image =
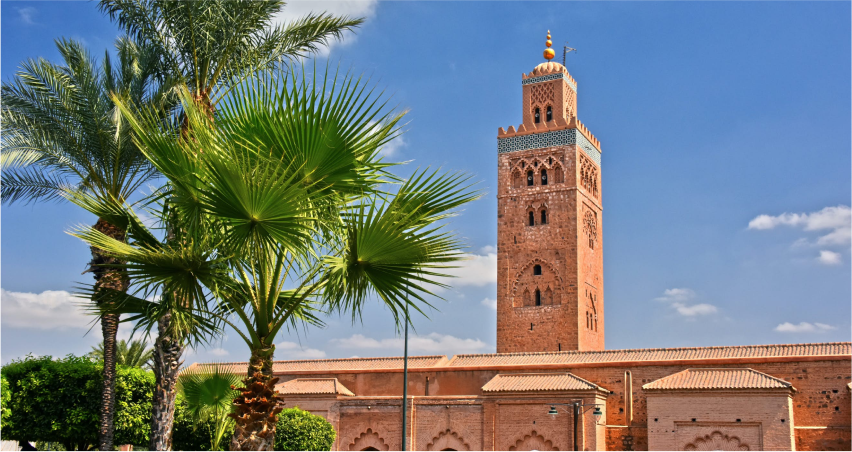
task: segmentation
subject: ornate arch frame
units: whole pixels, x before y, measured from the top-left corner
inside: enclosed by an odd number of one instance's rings
[[[433,451],[437,451],[450,449],[460,451],[467,451],[471,450],[469,444],[457,433],[450,429],[446,429],[434,437],[432,439],[426,446],[426,450]]]
[[[749,446],[742,443],[739,437],[726,435],[720,431],[715,431],[702,437],[697,437],[685,446],[683,450],[690,451],[702,451],[725,450],[747,451],[750,450]]]
[[[381,436],[370,428],[367,429],[352,441],[349,443],[348,450],[353,451],[357,451],[364,450],[371,447],[381,451],[388,451],[390,448]]]
[[[537,433],[534,429],[530,434],[528,434],[521,438],[517,439],[515,443],[507,449],[510,451],[543,450],[548,451],[554,451],[558,450],[550,440],[546,440],[543,436]]]

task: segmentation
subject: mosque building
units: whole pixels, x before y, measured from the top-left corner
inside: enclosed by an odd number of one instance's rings
[[[852,450],[852,342],[615,350],[605,350],[602,213],[603,200],[601,143],[578,118],[578,85],[563,65],[554,62],[549,33],[544,62],[522,77],[522,124],[498,130],[498,227],[497,354],[409,357],[405,433],[402,429],[403,358],[349,358],[274,362],[274,371],[287,407],[297,406],[329,419],[337,432],[334,450],[401,450],[439,450]],[[245,372],[248,363],[229,363],[236,372]]]

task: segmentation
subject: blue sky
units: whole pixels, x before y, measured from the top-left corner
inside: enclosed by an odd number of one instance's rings
[[[471,257],[429,319],[416,318],[412,354],[493,352],[495,348],[496,245],[496,129],[520,123],[521,74],[541,62],[545,32],[550,29],[557,49],[566,40],[579,51],[568,56],[568,69],[578,83],[578,116],[602,142],[602,172],[606,348],[625,348],[833,341],[850,340],[850,47],[850,3],[736,2],[701,3],[361,2],[293,2],[277,20],[287,21],[313,8],[366,16],[366,25],[319,57],[369,76],[403,109],[409,109],[407,132],[387,153],[414,166],[441,166],[473,173],[489,193],[454,220],[453,227],[469,242]],[[27,353],[60,355],[85,353],[100,340],[98,326],[86,335],[90,322],[70,297],[90,256],[87,247],[63,231],[94,219],[72,206],[57,204],[2,206],[2,363]],[[2,80],[9,81],[22,60],[32,57],[59,59],[52,40],[64,36],[83,41],[96,56],[110,48],[119,31],[88,2],[7,2],[2,2]],[[353,325],[349,318],[328,318],[328,328],[279,337],[277,358],[401,355],[402,349],[388,312],[375,305],[366,310],[364,322]],[[233,333],[208,348],[192,351],[185,360],[246,360],[247,348]]]

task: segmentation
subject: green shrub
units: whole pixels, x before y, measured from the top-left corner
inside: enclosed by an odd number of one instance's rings
[[[5,376],[0,376],[0,430],[7,428],[7,424],[11,413],[9,406],[11,399],[11,393],[9,384]]]
[[[322,417],[300,409],[298,407],[283,410],[279,415],[279,420],[277,424],[274,449],[282,451],[330,451],[336,437],[336,433],[330,423]]]
[[[11,411],[3,427],[3,440],[34,441],[60,443],[67,449],[86,449],[98,441],[99,408],[102,391],[103,371],[102,364],[87,358],[70,355],[63,359],[53,360],[50,356],[40,357],[28,356],[2,367],[0,374],[8,383],[9,400],[3,404]],[[147,446],[149,437],[151,404],[154,385],[154,374],[139,369],[118,366],[116,382],[116,418],[115,443]]]

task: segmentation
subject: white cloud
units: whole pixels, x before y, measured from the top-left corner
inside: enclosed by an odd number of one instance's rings
[[[663,296],[655,299],[658,301],[667,301],[671,302],[678,301],[685,301],[691,299],[695,297],[695,293],[692,289],[686,288],[675,288],[671,289],[666,289]]]
[[[465,254],[462,261],[455,263],[458,268],[447,269],[443,272],[456,277],[454,278],[440,278],[441,282],[455,287],[466,286],[473,286],[480,287],[497,283],[497,257],[496,252],[487,252],[484,254]]]
[[[285,341],[276,345],[276,352],[284,352],[280,354],[276,354],[276,359],[282,359],[286,360],[295,359],[320,359],[326,357],[326,352],[322,350],[311,348],[303,348],[299,343]]]
[[[215,348],[208,350],[209,353],[215,356],[225,356],[230,355],[228,351],[222,348]]]
[[[424,336],[417,336],[409,337],[409,352],[417,353],[440,354],[450,355],[454,354],[475,353],[480,352],[488,345],[479,339],[465,339],[437,333],[431,333]],[[340,348],[382,350],[397,350],[402,353],[404,345],[404,338],[388,338],[379,340],[367,337],[361,334],[355,334],[348,338],[342,339],[333,339],[328,343]]]
[[[786,322],[778,325],[774,330],[778,332],[791,333],[801,333],[824,332],[836,329],[836,327],[826,324],[816,322],[812,324],[808,322],[801,322],[798,324],[793,324],[789,322]]]
[[[834,207],[827,207],[817,212],[796,214],[797,213],[785,213],[775,216],[762,214],[749,221],[748,229],[759,230],[769,230],[781,226],[787,226],[799,228],[806,231],[822,231],[831,230],[830,232],[821,236],[817,239],[816,244],[822,246],[844,246],[852,242],[852,209],[848,206],[841,205]],[[801,238],[796,244],[801,244]]]
[[[497,300],[495,299],[486,298],[481,301],[481,304],[495,310],[497,309]]]
[[[834,252],[826,250],[821,250],[820,255],[817,259],[819,262],[825,265],[838,265],[842,263],[841,256],[839,253]]]
[[[716,306],[709,304],[703,303],[692,305],[685,305],[684,303],[676,302],[671,305],[680,314],[687,317],[691,317],[716,313],[718,310]]]
[[[38,294],[33,293],[13,292],[0,289],[0,303],[2,303],[2,325],[9,327],[39,329],[43,330],[58,329],[62,330],[71,328],[88,329],[95,318],[87,313],[80,305],[85,303],[89,300],[75,297],[67,291],[45,291]]]
[[[35,24],[34,17],[37,12],[36,8],[32,7],[26,7],[24,8],[16,8],[17,11],[22,22],[26,24],[31,25]]]
[[[665,290],[663,296],[654,299],[658,301],[669,303],[670,307],[674,309],[679,314],[686,317],[693,317],[712,314],[718,312],[718,308],[710,303],[687,304],[686,302],[697,297],[694,290],[687,288],[674,288]]]
[[[284,25],[295,20],[302,18],[308,14],[313,13],[317,14],[325,12],[338,16],[348,16],[352,18],[363,18],[367,20],[375,16],[378,0],[359,0],[337,1],[309,0],[296,0],[287,2],[280,12],[273,17],[273,25]],[[356,39],[356,35],[351,32],[346,32],[341,40],[334,40],[329,43],[331,48],[321,45],[319,52],[319,56],[327,56],[333,47],[351,45]]]
[[[397,154],[397,152],[408,144],[401,133],[387,143],[382,146],[380,150],[381,157],[389,158]]]
[[[480,253],[483,254],[495,254],[497,251],[497,246],[487,245],[480,248]]]

